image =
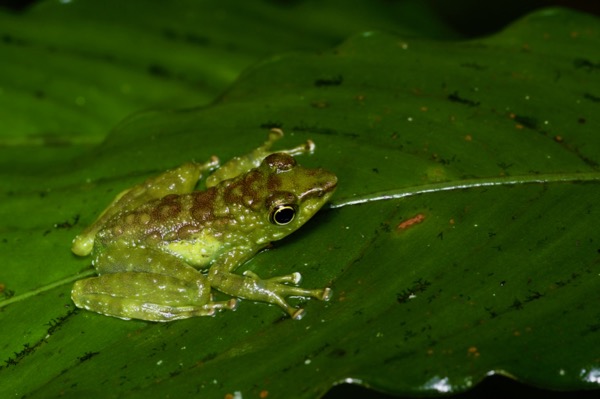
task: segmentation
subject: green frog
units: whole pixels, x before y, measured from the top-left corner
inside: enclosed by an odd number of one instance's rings
[[[240,275],[233,272],[273,241],[279,240],[298,229],[326,203],[336,189],[337,177],[324,169],[308,169],[297,165],[294,155],[313,152],[314,144],[310,140],[297,147],[275,152],[271,151],[272,144],[283,136],[281,129],[272,129],[266,142],[249,154],[234,158],[220,167],[216,156],[204,163],[190,162],[161,174],[120,193],[91,226],[73,240],[72,252],[80,256],[92,255],[92,262],[99,276],[74,282],[72,298],[77,307],[124,319],[138,319],[163,322],[199,316],[212,315],[220,309],[235,309],[239,298],[276,304],[294,319],[301,319],[304,309],[292,307],[285,298],[291,296],[329,300],[331,289],[305,289],[298,286],[302,276],[298,273],[263,279],[248,270]],[[230,296],[230,301],[212,301],[213,288]],[[194,190],[202,175],[212,172],[205,180],[206,190]]]

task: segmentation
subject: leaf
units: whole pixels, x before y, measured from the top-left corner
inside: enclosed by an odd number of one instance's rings
[[[3,331],[11,332],[1,343],[0,396],[55,397],[146,397],[150,396],[255,397],[319,397],[339,381],[351,381],[391,393],[408,395],[461,392],[491,373],[505,374],[530,384],[561,390],[599,388],[600,360],[597,353],[600,243],[596,227],[598,216],[600,127],[594,116],[600,98],[598,70],[599,21],[593,17],[558,9],[547,9],[529,16],[487,39],[448,43],[373,32],[354,36],[335,49],[317,54],[297,53],[271,57],[247,71],[213,106],[135,114],[119,125],[103,143],[82,153],[48,148],[41,159],[13,159],[14,172],[2,167],[2,181],[7,181],[0,206],[3,290],[15,295],[1,303]],[[318,144],[315,155],[300,160],[304,165],[325,167],[338,174],[340,185],[331,207],[319,213],[307,226],[242,266],[265,277],[300,271],[306,287],[333,286],[334,298],[328,303],[308,301],[306,318],[298,322],[283,317],[278,308],[243,301],[238,311],[166,324],[124,321],[76,310],[68,297],[72,281],[89,270],[89,259],[75,259],[68,251],[70,240],[120,191],[150,174],[192,159],[203,160],[215,153],[225,159],[256,147],[270,126],[281,126],[288,134],[282,147],[311,138]]]
[[[106,1],[40,1],[27,14],[25,18],[0,12],[0,51],[6,62],[0,63],[0,75],[5,80],[0,91],[0,115],[3,133],[0,144],[83,144],[99,142],[118,121],[141,108],[189,107],[209,103],[219,94],[246,68],[270,54],[295,50],[314,51],[327,48],[340,42],[348,35],[369,26],[395,31],[426,31],[433,35],[450,35],[449,31],[422,7],[408,5],[421,11],[408,14],[403,11],[406,5],[373,6],[367,0],[341,12],[335,0],[329,0],[320,4],[300,4],[286,7],[285,2],[262,2],[258,3],[181,0],[175,2],[145,1],[143,8],[136,2]]]

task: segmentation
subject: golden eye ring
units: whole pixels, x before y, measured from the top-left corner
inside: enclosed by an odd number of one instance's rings
[[[274,208],[271,213],[269,218],[271,223],[273,224],[282,226],[291,223],[294,219],[297,211],[296,206],[287,204],[279,205]]]

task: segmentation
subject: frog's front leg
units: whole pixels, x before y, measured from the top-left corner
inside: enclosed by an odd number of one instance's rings
[[[95,255],[94,264],[100,276],[77,281],[72,289],[72,298],[76,306],[107,315],[127,319],[133,318],[154,321],[168,321],[198,316],[211,315],[220,309],[234,309],[237,301],[211,302],[211,288],[205,276],[176,257],[159,251],[116,243],[106,248],[101,248]]]
[[[277,152],[286,153],[293,156],[314,152],[315,145],[313,141],[309,140],[295,147],[276,151],[270,151],[273,144],[281,139],[284,134],[282,130],[277,128],[272,128],[269,132],[267,140],[260,146],[251,152],[245,155],[235,157],[223,164],[213,173],[206,179],[206,186],[211,187],[216,185],[225,180],[230,179],[247,172],[252,169],[258,167],[263,160],[272,153]]]
[[[95,235],[105,225],[107,221],[118,213],[126,212],[135,209],[141,205],[155,199],[161,198],[169,194],[184,194],[193,191],[203,173],[218,166],[219,160],[213,156],[208,162],[204,163],[189,162],[177,168],[166,171],[118,194],[111,203],[100,215],[96,220],[74,239],[71,251],[80,256],[88,255],[93,249]]]
[[[253,272],[247,271],[242,275],[231,273],[236,263],[234,260],[235,254],[229,254],[222,263],[213,265],[210,269],[207,277],[212,287],[231,296],[275,304],[279,306],[294,319],[298,320],[304,316],[304,309],[294,307],[288,304],[285,298],[290,296],[303,297],[311,297],[326,301],[330,298],[331,292],[330,288],[316,289],[306,289],[295,286],[300,283],[301,279],[300,273],[293,273],[289,275],[279,276],[267,279],[262,279]]]

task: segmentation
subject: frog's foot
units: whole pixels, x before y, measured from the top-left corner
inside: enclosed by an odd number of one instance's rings
[[[286,285],[291,284],[298,285],[301,281],[301,274],[296,272],[288,275],[279,276],[267,279],[262,279],[257,275],[250,271],[244,271],[244,276],[250,278],[261,291],[262,296],[266,294],[267,298],[262,298],[249,296],[249,299],[253,299],[265,301],[271,303],[276,304],[282,308],[294,319],[299,320],[304,316],[305,311],[301,308],[296,308],[288,304],[284,297],[311,297],[328,302],[331,296],[331,289],[327,287],[323,289],[306,289],[294,286]]]

